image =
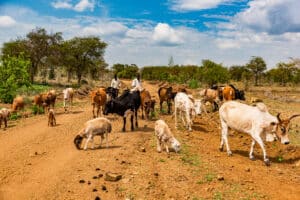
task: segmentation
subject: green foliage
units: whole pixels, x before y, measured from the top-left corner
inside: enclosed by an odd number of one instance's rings
[[[202,82],[206,83],[211,86],[214,84],[220,83],[224,83],[228,81],[229,81],[229,76],[230,76],[228,71],[227,68],[223,67],[222,64],[217,64],[212,61],[208,60],[203,60],[202,63],[203,66],[200,69],[200,75]]]
[[[188,84],[189,88],[194,89],[199,88],[199,84],[198,80],[194,79],[193,79],[191,80],[190,80]]]
[[[241,81],[243,78],[243,74],[248,72],[250,70],[248,69],[244,66],[231,66],[229,69],[230,78],[233,80],[237,81]]]
[[[17,93],[16,94],[17,89],[23,86],[27,86],[26,87],[30,86],[30,81],[28,71],[28,69],[30,65],[30,61],[26,60],[21,54],[19,57],[7,57],[3,58],[2,63],[0,63],[0,98],[3,102],[8,103],[12,103],[12,101],[14,97]]]
[[[19,113],[11,113],[10,118],[10,120],[16,120],[22,117],[21,116]]]
[[[262,59],[264,58],[258,57],[252,57],[252,59],[248,62],[246,66],[252,73],[254,77],[255,81],[255,86],[259,85],[258,84],[258,81],[260,77],[267,68],[266,69],[266,64],[264,60]]]
[[[286,86],[287,83],[296,83],[296,84],[300,82],[299,76],[300,74],[300,69],[295,67],[294,63],[278,63],[276,68],[269,70],[266,74],[268,80],[272,82],[278,83],[283,86]]]
[[[31,107],[32,112],[34,115],[39,114],[43,114],[44,113],[44,109],[41,107],[39,107],[35,105]]]
[[[139,69],[137,65],[133,64],[129,65],[125,64],[114,64],[112,68],[113,68],[114,73],[117,74],[118,77],[121,78],[131,79],[134,78],[139,71]]]

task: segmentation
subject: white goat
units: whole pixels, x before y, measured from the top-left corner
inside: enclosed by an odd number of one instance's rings
[[[73,88],[67,88],[63,90],[64,100],[63,102],[64,110],[67,111],[67,106],[66,103],[67,105],[67,101],[70,107],[70,109],[72,108],[73,100],[74,92]]]
[[[289,144],[288,134],[288,124],[291,119],[300,115],[294,115],[287,120],[281,120],[278,113],[277,118],[268,112],[267,107],[263,103],[259,103],[255,106],[251,106],[234,101],[229,101],[224,103],[219,110],[222,132],[220,148],[219,148],[222,152],[224,143],[225,142],[226,147],[228,155],[232,155],[228,142],[228,128],[232,129],[236,131],[243,132],[249,134],[252,138],[251,148],[250,150],[249,157],[252,161],[254,158],[253,153],[253,149],[256,142],[259,144],[263,152],[263,158],[266,165],[269,166],[270,164],[269,160],[267,157],[265,147],[264,149],[263,137],[268,136],[275,134],[280,139],[282,144]]]
[[[155,133],[157,140],[157,151],[160,152],[161,152],[161,145],[166,148],[167,153],[169,153],[168,143],[170,143],[172,147],[175,151],[177,153],[180,149],[180,144],[176,138],[175,138],[171,132],[171,131],[167,124],[162,120],[157,120],[155,123]]]
[[[192,123],[192,118],[196,116],[195,106],[194,104],[194,100],[190,94],[189,97],[186,93],[180,92],[178,93],[177,93],[174,100],[175,104],[175,109],[174,113],[175,117],[175,128],[177,128],[177,112],[179,109],[180,115],[180,116],[184,124],[188,129],[190,131],[192,131],[192,127],[191,129]],[[183,116],[183,115],[183,111],[185,113],[186,123]]]
[[[111,121],[103,117],[99,117],[88,121],[85,123],[84,127],[75,138],[74,141],[74,143],[77,149],[80,149],[80,146],[82,142],[83,138],[87,138],[84,148],[85,151],[87,148],[88,143],[91,139],[92,143],[92,148],[94,148],[94,142],[93,137],[97,135],[99,135],[101,136],[101,140],[100,147],[102,144],[102,139],[103,141],[105,135],[106,140],[106,146],[108,149],[108,133],[110,133],[112,129]]]

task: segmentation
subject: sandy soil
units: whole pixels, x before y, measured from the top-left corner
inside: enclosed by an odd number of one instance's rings
[[[295,145],[284,146],[277,142],[267,144],[267,152],[272,162],[269,168],[263,164],[260,147],[255,148],[256,161],[249,161],[248,156],[251,140],[248,135],[237,133],[231,133],[229,140],[233,153],[233,157],[228,157],[226,152],[219,152],[220,131],[218,113],[210,113],[206,115],[197,117],[192,132],[188,132],[182,127],[178,130],[174,130],[174,119],[168,115],[156,116],[163,119],[168,123],[177,139],[182,143],[182,151],[177,154],[172,151],[169,155],[165,152],[157,153],[153,129],[155,121],[139,120],[139,128],[131,133],[128,125],[126,134],[121,132],[122,124],[122,118],[111,115],[107,117],[112,120],[113,130],[109,137],[109,148],[102,147],[85,151],[76,149],[73,143],[73,139],[85,122],[92,117],[91,106],[88,99],[77,100],[77,105],[70,113],[63,113],[62,107],[57,109],[57,127],[47,127],[47,119],[46,115],[41,115],[19,120],[15,122],[10,122],[7,130],[0,129],[0,200],[55,200],[66,199],[83,200],[95,199],[97,196],[104,200],[119,199],[176,199],[180,200],[185,199],[288,199],[295,200],[300,198],[300,147]],[[105,181],[104,177],[107,172],[121,173],[122,179],[116,182]],[[156,97],[158,86],[144,83],[146,88]],[[95,137],[96,146],[100,144],[100,139]],[[299,127],[294,124],[294,128],[299,134]]]

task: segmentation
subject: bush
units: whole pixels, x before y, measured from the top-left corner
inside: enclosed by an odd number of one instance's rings
[[[199,88],[199,85],[197,80],[193,79],[191,80],[190,80],[188,84],[189,86],[189,88],[194,89]]]
[[[31,107],[32,112],[34,115],[39,114],[43,114],[44,113],[44,109],[41,107],[39,107],[35,105]]]

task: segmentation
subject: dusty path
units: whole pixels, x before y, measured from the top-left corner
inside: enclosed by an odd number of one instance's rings
[[[227,157],[225,152],[219,152],[217,148],[219,144],[218,114],[211,114],[197,118],[193,132],[188,132],[182,129],[175,131],[172,117],[165,115],[160,116],[167,121],[174,132],[175,136],[181,141],[183,148],[180,154],[157,153],[153,133],[154,121],[139,120],[139,129],[133,132],[120,133],[122,121],[119,117],[109,116],[113,123],[113,132],[109,137],[109,149],[103,148],[85,151],[78,151],[73,144],[74,137],[80,129],[85,121],[91,118],[91,106],[87,100],[81,102],[73,109],[73,113],[60,113],[57,117],[58,127],[48,127],[46,116],[38,116],[19,121],[17,125],[4,131],[0,129],[0,200],[49,199],[95,199],[96,195],[104,199],[222,199],[299,199],[300,195],[300,148],[293,146],[283,146],[278,143],[268,144],[267,151],[272,161],[271,167],[265,167],[262,161],[260,149],[256,148],[257,160],[252,162],[247,158],[251,140],[248,136],[241,134],[232,134],[230,142],[234,155],[233,157]],[[115,172],[123,174],[123,178],[117,182],[106,182],[102,176],[107,172]],[[145,83],[152,95],[156,95],[157,87],[153,85]],[[145,152],[141,151],[142,146],[147,150]],[[96,146],[100,140],[96,138]],[[279,161],[279,156],[285,159]],[[85,183],[78,183],[83,179]]]

